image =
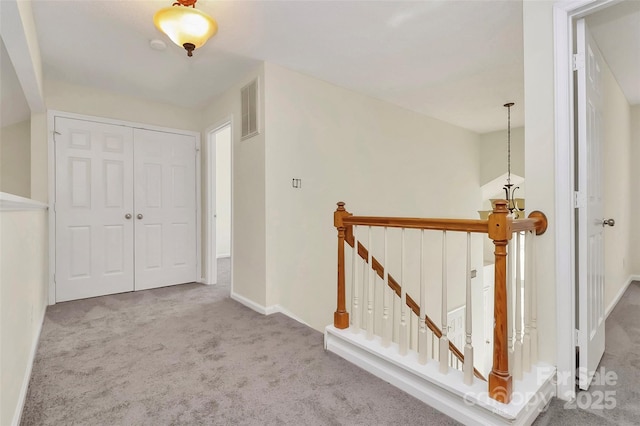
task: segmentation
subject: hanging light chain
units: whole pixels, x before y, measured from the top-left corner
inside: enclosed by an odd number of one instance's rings
[[[511,183],[511,116],[510,109],[515,103],[512,102],[502,105],[508,109],[508,170],[507,183],[504,187],[505,193],[506,195],[507,207],[512,214],[514,210],[520,210],[517,206],[514,199],[515,191],[519,188],[517,187],[513,188],[513,186]]]

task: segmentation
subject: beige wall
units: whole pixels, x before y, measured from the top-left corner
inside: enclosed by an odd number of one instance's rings
[[[194,131],[200,131],[200,110],[184,108],[156,102],[149,101],[113,92],[109,92],[98,89],[75,85],[66,82],[45,80],[45,101],[48,109],[139,123],[175,129]],[[31,186],[32,198],[47,203],[48,193],[48,166],[47,153],[48,139],[46,114],[34,114],[31,119],[32,155],[32,165]]]
[[[632,271],[631,237],[632,233],[631,224],[631,192],[633,184],[631,170],[631,132],[630,107],[623,93],[606,63],[603,63],[602,71],[603,93],[603,189],[603,211],[605,218],[614,218],[616,222],[615,227],[604,227],[605,282],[605,308],[613,307],[616,297],[629,281]]]
[[[508,134],[507,129],[480,135],[480,184],[483,185],[502,175],[507,172],[507,142]],[[511,173],[523,177],[525,176],[524,155],[524,127],[511,128]]]
[[[268,306],[265,284],[266,258],[265,249],[265,125],[260,134],[245,140],[240,140],[241,130],[240,89],[255,78],[259,79],[259,96],[261,101],[260,110],[262,114],[259,121],[264,124],[264,69],[261,64],[256,70],[240,79],[238,83],[221,95],[207,108],[203,111],[201,128],[203,133],[203,141],[208,140],[205,130],[214,125],[220,125],[230,117],[233,117],[232,137],[233,165],[233,205],[232,212],[234,225],[232,230],[233,292],[262,306]],[[206,179],[202,179],[203,205],[205,207],[210,193]],[[209,147],[207,143],[203,143],[203,177],[206,177],[206,161]],[[205,211],[204,218],[213,213]],[[203,252],[204,257],[210,255]],[[205,222],[202,229],[206,229]]]
[[[231,152],[231,128],[227,127],[216,134],[216,221],[216,253],[217,257],[223,257],[230,256],[231,224]]]
[[[30,175],[31,168],[30,163],[30,120],[27,120],[0,128],[0,192],[5,192],[29,198],[31,190],[30,185],[31,176]]]
[[[0,389],[0,425],[11,425],[13,420],[17,420],[22,407],[20,398],[24,397],[39,333],[47,303],[47,214],[45,209],[36,211],[22,211],[0,212],[0,343],[1,361],[0,370],[2,375]]]
[[[475,217],[480,205],[479,166],[479,136],[472,132],[268,63],[265,67],[266,125],[266,226],[267,284],[270,304],[278,304],[319,331],[332,322],[336,296],[336,235],[332,214],[338,201],[345,201],[347,209],[356,214],[390,216],[436,217]],[[427,306],[430,315],[437,317],[440,311],[440,287],[434,284]],[[452,285],[449,294],[450,309],[464,304],[463,287]],[[464,245],[454,244],[455,236],[451,236],[449,256],[453,259],[464,259]],[[482,257],[480,240],[474,240],[474,262],[481,281]],[[433,258],[440,259],[440,234],[432,236],[436,246]],[[302,178],[302,189],[292,189],[291,178]],[[405,262],[417,265],[417,259],[410,259],[418,251],[413,249]],[[398,259],[390,263],[390,270],[397,275]],[[383,250],[379,238],[374,245],[374,254]],[[451,266],[451,274],[464,273],[464,269]],[[389,251],[397,257],[400,251]]]
[[[536,273],[538,281],[538,294],[542,296],[545,303],[538,303],[537,321],[539,332],[539,359],[554,365],[556,360],[556,285],[561,285],[556,282],[555,223],[555,144],[554,83],[553,0],[523,1],[524,80],[525,86],[525,174],[527,183],[526,194],[527,209],[544,211],[549,221],[549,230],[538,239]]]

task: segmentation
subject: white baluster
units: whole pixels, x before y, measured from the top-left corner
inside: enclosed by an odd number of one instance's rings
[[[530,284],[532,280],[531,275],[532,270],[531,263],[525,260],[525,270],[524,293],[524,325],[523,348],[523,356],[522,363],[524,372],[530,372],[531,370],[530,354],[531,348],[530,326],[531,320],[531,296],[530,292],[531,288]],[[530,246],[532,238],[526,235],[525,242],[525,258],[531,250]]]
[[[513,305],[515,297],[515,292],[513,268],[515,259],[514,244],[514,240],[513,238],[508,241],[507,254],[507,281],[506,285],[507,295],[507,312],[508,344],[508,358],[509,372],[513,373],[514,357],[514,307]]]
[[[465,326],[466,342],[464,350],[464,363],[463,367],[465,384],[470,385],[473,383],[474,362],[474,356],[472,342],[472,308],[471,285],[471,233],[467,232],[467,236],[466,281],[466,299],[465,316],[466,321]]]
[[[448,310],[447,301],[447,276],[446,235],[446,231],[443,231],[442,244],[442,291],[441,312],[442,334],[439,345],[439,369],[441,373],[446,374],[448,371],[448,363],[449,341],[447,337],[447,308]]]
[[[514,379],[518,380],[522,379],[522,293],[521,254],[521,241],[520,234],[519,231],[516,235],[515,251],[516,265],[516,294],[515,325],[515,339],[513,377]]]
[[[389,303],[391,289],[389,288],[388,271],[390,262],[388,256],[388,236],[387,234],[388,228],[384,226],[384,262],[383,287],[384,285],[383,294],[383,324],[382,345],[385,347],[389,347],[391,343],[393,322],[389,314],[389,309],[390,301]]]
[[[400,311],[401,313],[399,335],[399,351],[401,355],[406,355],[408,351],[407,307],[406,302],[406,288],[407,286],[405,281],[404,266],[405,238],[405,228],[401,228],[401,240],[400,255],[401,259],[400,272],[401,298],[401,306]]]
[[[417,352],[417,343],[418,331],[417,333],[418,327],[417,317],[412,309],[408,309],[409,316],[410,320],[409,349]]]
[[[370,225],[368,228],[368,275],[367,298],[367,310],[366,335],[367,339],[372,340],[374,335],[374,299],[374,273],[372,259],[372,229]]]
[[[531,323],[530,338],[531,342],[530,359],[531,364],[534,365],[538,363],[538,342],[537,319],[537,276],[536,271],[537,263],[537,251],[536,244],[537,238],[536,231],[530,232],[531,238],[530,254],[527,252],[527,262],[531,264],[531,278],[530,287],[531,309]]]
[[[420,314],[418,319],[419,323],[419,336],[418,341],[419,363],[426,364],[428,358],[428,354],[427,341],[428,343],[427,329],[425,321],[426,315],[425,278],[424,269],[425,271],[424,258],[424,229],[421,230],[420,253],[420,297],[419,301],[420,309]]]
[[[358,251],[357,226],[353,225],[354,247],[352,253],[352,313],[351,317],[352,325],[352,331],[355,333],[359,333],[361,316],[359,300],[358,271],[359,260]]]
[[[430,349],[431,358],[435,360],[436,360],[436,353],[435,349],[436,343],[436,338],[434,333],[432,332],[430,332],[431,339],[430,340]]]

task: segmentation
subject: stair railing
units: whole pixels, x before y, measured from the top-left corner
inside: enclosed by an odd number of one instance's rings
[[[512,219],[506,207],[506,201],[499,200],[488,220],[460,219],[436,219],[354,216],[345,209],[345,204],[341,201],[333,217],[338,233],[337,309],[334,314],[334,326],[339,329],[353,328],[357,333],[363,327],[369,340],[374,338],[374,284],[376,275],[384,281],[381,341],[383,346],[390,346],[393,320],[389,312],[394,305],[388,296],[389,291],[400,299],[400,314],[397,340],[399,353],[406,356],[411,346],[409,332],[412,314],[419,319],[417,342],[418,361],[422,364],[427,363],[427,329],[439,342],[438,356],[440,373],[447,374],[449,367],[449,352],[462,364],[465,384],[472,385],[474,377],[485,380],[473,363],[471,290],[471,233],[487,234],[495,246],[494,316],[493,341],[493,363],[488,382],[489,396],[499,402],[510,403],[512,391],[512,372],[517,380],[537,361],[536,299],[535,284],[535,236],[544,233],[547,227],[546,215],[538,211],[532,212],[527,219]],[[464,354],[448,339],[447,312],[447,232],[465,232],[467,237],[466,272],[465,293],[466,297]],[[426,230],[442,231],[442,253],[441,328],[426,314],[425,297],[424,238]],[[387,261],[387,228],[401,228],[401,255],[400,278],[396,280],[372,253],[371,227],[381,227],[384,231],[384,260]],[[403,285],[405,241],[405,229],[420,229],[420,305],[408,293]],[[352,283],[355,290],[358,274],[356,257],[362,258],[367,266],[363,294],[367,295],[366,306],[359,298],[359,292],[352,290],[352,322],[346,305],[345,243],[352,247]],[[355,228],[362,226],[367,227],[368,247],[358,241]],[[526,260],[520,256],[522,240],[527,245]],[[515,255],[509,264],[507,259],[508,245]],[[522,275],[521,266],[524,262],[526,273]],[[515,243],[509,243],[515,233]],[[510,359],[515,366],[510,370]]]

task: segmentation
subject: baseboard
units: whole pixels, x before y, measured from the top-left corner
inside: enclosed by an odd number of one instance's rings
[[[39,327],[32,343],[32,349],[29,356],[27,367],[21,388],[17,404],[12,421],[12,426],[16,426],[20,425],[22,415],[25,403],[33,366],[39,343],[42,329],[46,312],[46,305],[42,313],[39,323]]]
[[[266,307],[255,302],[239,294],[232,291],[230,297],[234,300],[255,311],[263,315],[268,315],[274,312],[270,311],[271,307]]]
[[[270,307],[274,310],[268,314],[275,313],[281,313],[294,320],[308,327],[314,328],[307,323],[303,320],[280,305],[274,305]]]
[[[632,281],[640,281],[640,276],[636,275],[631,275],[620,289],[612,301],[606,309],[606,314],[605,318],[608,318],[611,313],[622,297],[628,288]]]
[[[257,303],[245,297],[233,292],[232,291],[230,297],[234,300],[255,311],[263,315],[271,315],[277,313],[281,313],[298,322],[306,326],[310,326],[306,322],[278,304],[268,306],[264,306]]]

